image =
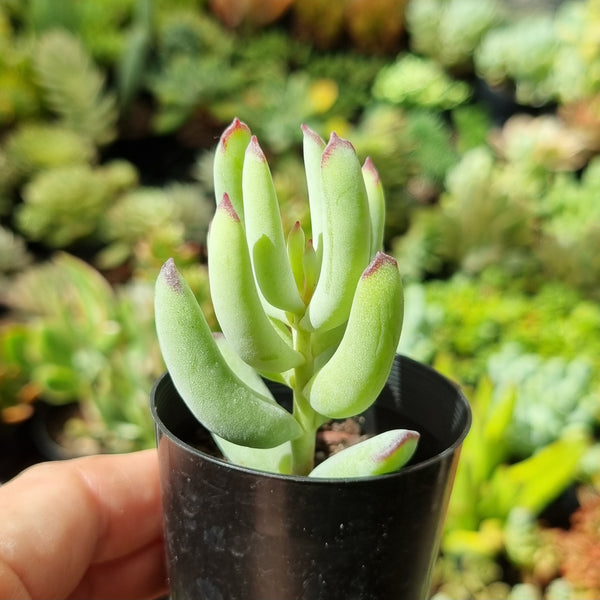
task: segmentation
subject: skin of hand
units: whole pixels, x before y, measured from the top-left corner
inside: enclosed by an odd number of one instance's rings
[[[158,598],[168,592],[164,550],[157,453],[154,449],[122,455],[100,455],[59,462],[43,463],[30,468],[0,487],[0,599],[126,599],[130,600]]]

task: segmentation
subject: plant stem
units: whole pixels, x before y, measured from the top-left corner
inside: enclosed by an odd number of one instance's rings
[[[317,416],[303,392],[304,388],[314,373],[314,364],[311,347],[311,334],[294,327],[294,348],[305,356],[305,362],[294,370],[293,391],[293,414],[303,430],[303,435],[291,441],[292,451],[292,473],[299,475],[307,475],[312,469],[314,465],[314,458],[316,430],[319,426]]]

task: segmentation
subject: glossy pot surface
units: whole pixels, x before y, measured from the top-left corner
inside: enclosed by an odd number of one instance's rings
[[[397,356],[388,383],[374,406],[365,415],[365,428],[372,433],[398,427],[414,428],[422,434],[418,451],[409,464],[395,474],[363,479],[323,480],[270,474],[238,467],[197,448],[210,437],[188,411],[167,374],[157,381],[151,395],[152,410],[156,423],[162,486],[166,544],[172,599],[216,600],[423,600],[429,597],[430,575],[436,558],[461,444],[469,429],[471,416],[469,404],[458,388],[431,368],[404,357]],[[273,392],[279,400],[281,388],[275,387]]]

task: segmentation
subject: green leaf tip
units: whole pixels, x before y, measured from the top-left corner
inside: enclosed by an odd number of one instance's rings
[[[331,159],[333,155],[341,150],[352,153],[354,156],[356,153],[354,147],[350,141],[340,137],[335,132],[331,132],[329,141],[325,147],[322,157],[322,165],[324,165]]]
[[[222,150],[226,150],[231,140],[238,136],[244,137],[252,135],[251,134],[249,127],[237,117],[235,117],[232,122],[223,132],[219,141],[219,146]]]
[[[302,124],[301,129],[304,135],[313,143],[317,146],[319,146],[323,149],[326,145],[323,139],[313,130],[306,124]]]
[[[247,153],[251,154],[260,161],[267,163],[266,158],[264,153],[259,143],[256,135],[252,135],[249,144],[247,148]]]
[[[240,218],[232,203],[230,198],[228,194],[224,193],[221,201],[218,205],[216,209],[224,212],[236,222],[241,222]]]
[[[173,258],[169,258],[163,265],[161,269],[160,274],[164,279],[168,287],[172,290],[177,293],[183,293],[183,288],[179,273],[176,268],[175,263]]]
[[[213,168],[215,200],[217,204],[221,202],[223,195],[227,193],[241,220],[244,218],[242,191],[242,171],[245,152],[251,137],[251,132],[246,124],[235,118],[222,134],[215,152]]]
[[[350,313],[344,334],[337,348],[327,363],[317,371],[306,387],[305,392],[313,409],[319,413],[331,418],[344,418],[363,412],[374,402],[384,386],[392,366],[402,327],[403,315],[403,291],[400,274],[395,259],[379,252],[360,278],[352,302]]]
[[[374,183],[379,184],[380,182],[379,174],[371,158],[367,157],[363,165],[362,169],[364,174],[370,177]]]
[[[420,434],[413,430],[399,429],[387,433],[390,435],[382,436],[382,441],[386,441],[387,445],[382,444],[378,451],[373,454],[374,462],[383,463],[391,459],[398,451],[402,447],[406,447],[407,444],[411,446],[413,450],[416,448],[416,444],[420,438]]]
[[[383,269],[387,266],[394,268],[398,268],[397,262],[395,258],[379,250],[372,261],[367,267],[364,271],[361,276],[362,280],[373,276],[382,269]]]

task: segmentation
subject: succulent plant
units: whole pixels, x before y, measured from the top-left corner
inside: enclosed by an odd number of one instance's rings
[[[406,12],[407,28],[410,34],[411,46],[413,51],[433,58],[443,66],[457,70],[471,71],[473,53],[488,30],[499,24],[501,17],[498,3],[494,0],[422,0],[408,3]]]
[[[32,261],[32,257],[28,250],[24,239],[1,225],[0,226],[0,283],[4,274],[14,273],[24,268]]]
[[[381,70],[375,80],[373,87],[373,94],[377,99],[406,106],[416,106],[432,109],[449,109],[466,102],[472,93],[470,87],[466,82],[452,79],[435,60],[407,53],[400,56],[392,63]]]
[[[0,397],[0,419],[13,418],[31,408],[33,399],[42,399],[49,404],[77,403],[83,418],[72,419],[60,434],[69,443],[86,438],[85,447],[89,449],[91,440],[94,451],[129,451],[152,446],[154,441],[152,420],[146,408],[148,387],[164,368],[154,333],[153,312],[153,286],[151,281],[130,282],[126,285],[112,288],[103,276],[87,263],[66,253],[58,253],[49,261],[30,265],[11,279],[11,285],[6,288],[0,287],[0,302],[9,312],[10,319],[0,329]]]
[[[589,159],[589,149],[587,145],[587,141],[582,133],[567,125],[554,115],[544,115],[533,117],[523,114],[517,114],[507,120],[498,134],[494,135],[493,140],[496,149],[508,162],[525,164],[530,168],[542,168],[548,171],[576,171],[586,165]]]
[[[571,528],[567,531],[561,532],[558,541],[558,545],[561,557],[561,569],[564,578],[571,586],[572,598],[592,598],[600,595],[600,574],[598,570],[596,560],[600,552],[600,497],[596,491],[587,493],[583,495],[581,506],[571,515]]]
[[[26,184],[23,190],[24,203],[18,207],[16,218],[19,229],[31,239],[44,242],[50,246],[60,248],[86,238],[98,237],[99,227],[105,213],[123,191],[137,183],[137,172],[131,164],[122,160],[115,160],[98,167],[93,167],[86,164],[75,164],[60,166],[40,172]]]
[[[56,30],[46,33],[38,40],[34,55],[34,69],[42,91],[45,104],[60,117],[60,122],[74,131],[87,137],[98,145],[106,144],[114,139],[116,135],[117,108],[115,95],[105,89],[105,75],[93,61],[86,47],[73,35],[65,31]]]
[[[402,44],[402,36],[404,32],[404,23],[406,0],[351,0],[347,3],[345,18],[347,31],[353,46],[361,52],[377,54],[392,54],[398,51]]]
[[[294,30],[299,37],[310,41],[320,48],[330,48],[339,43],[344,31],[344,19],[347,1],[333,2],[326,0],[306,0],[302,2],[295,2],[293,8]]]
[[[63,126],[49,123],[26,122],[13,130],[5,142],[5,148],[8,165],[17,172],[20,178],[28,177],[38,172],[55,167],[76,164],[85,164],[93,161],[96,157],[96,149],[89,139]]]
[[[487,81],[491,86],[496,87],[512,83],[515,88],[515,98],[520,104],[542,105],[556,99],[556,91],[554,79],[554,64],[560,45],[553,17],[549,15],[539,15],[521,19],[508,25],[492,29],[483,38],[475,51],[474,60],[477,73]]]
[[[489,359],[489,373],[499,396],[508,388],[513,387],[516,391],[516,402],[510,431],[505,435],[513,456],[527,456],[536,452],[545,445],[573,431],[591,432],[597,420],[597,395],[600,383],[594,380],[592,365],[581,356],[569,361],[557,356],[545,359],[536,354],[525,354],[517,344],[507,344]]]
[[[262,470],[325,477],[365,476],[397,470],[411,457],[420,434],[404,429],[387,431],[341,451],[314,467],[316,430],[328,420],[349,418],[364,411],[376,400],[389,375],[402,328],[403,296],[401,277],[395,260],[381,251],[385,206],[381,182],[369,158],[362,166],[351,143],[332,133],[327,145],[313,130],[303,125],[303,149],[311,219],[311,236],[308,240],[299,221],[284,235],[275,189],[266,157],[247,125],[236,118],[221,136],[214,159],[215,195],[218,203],[208,237],[208,265],[212,302],[223,334],[214,337],[194,296],[172,260],[166,261],[156,282],[155,317],[160,347],[173,383],[192,413],[210,432],[225,456],[231,461]],[[277,404],[260,375],[287,385],[293,393],[292,413]]]

